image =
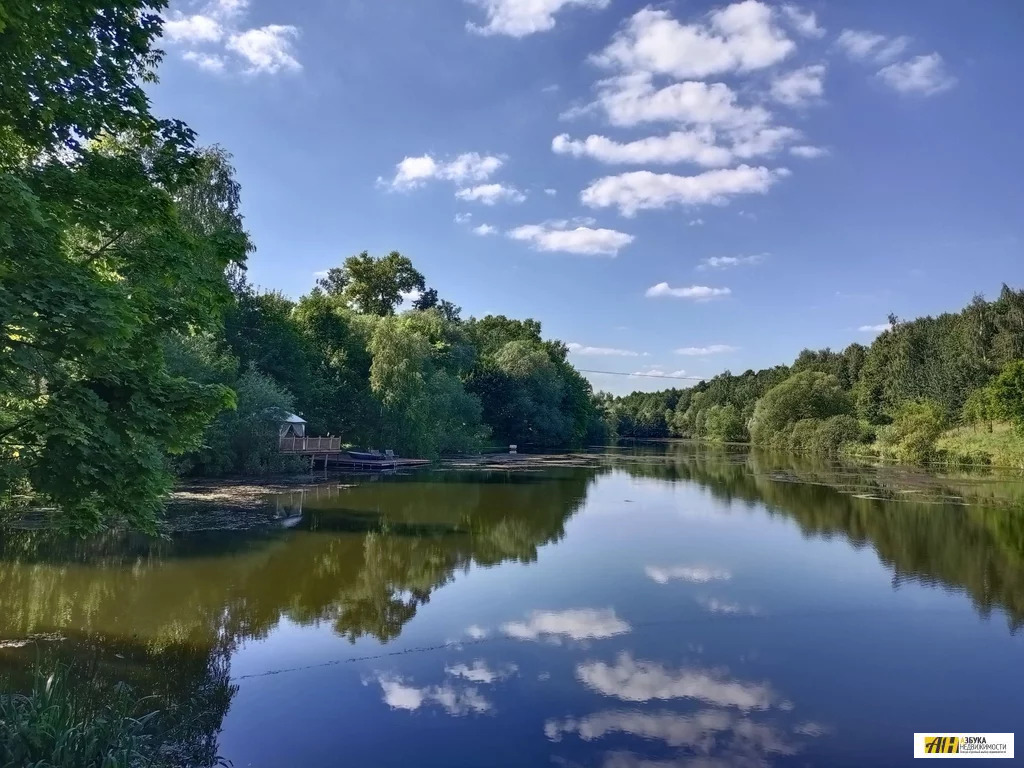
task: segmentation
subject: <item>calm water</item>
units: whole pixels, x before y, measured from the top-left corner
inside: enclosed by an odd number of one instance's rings
[[[914,731],[1024,731],[1024,484],[1018,479],[944,480],[677,445],[658,455],[608,457],[601,466],[514,472],[428,472],[338,488],[338,482],[277,498],[285,525],[261,534],[207,534],[165,541],[124,538],[69,543],[32,534],[7,539],[0,550],[0,664],[13,678],[41,652],[72,660],[82,675],[127,680],[164,696],[180,718],[180,752],[199,765],[219,754],[237,766],[601,766],[605,768],[670,768],[674,766],[866,766],[910,764]]]

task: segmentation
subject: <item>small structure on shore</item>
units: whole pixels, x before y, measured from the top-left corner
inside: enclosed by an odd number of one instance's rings
[[[285,411],[280,411],[274,415],[279,423],[279,438],[301,438],[305,437],[305,430],[307,422],[299,416]]]

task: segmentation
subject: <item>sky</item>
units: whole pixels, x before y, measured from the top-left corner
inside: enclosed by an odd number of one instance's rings
[[[1024,69],[1024,3],[1008,0],[972,3],[943,0],[709,3],[679,0],[651,4],[619,0],[173,0],[165,21],[160,82],[150,90],[156,113],[186,120],[204,144],[219,144],[231,152],[242,187],[244,219],[258,250],[248,260],[252,283],[297,298],[310,290],[318,274],[356,253],[401,251],[466,317],[499,314],[542,321],[544,335],[570,344],[570,359],[580,369],[700,378],[791,362],[800,350],[870,342],[893,313],[903,318],[958,310],[978,292],[994,298],[1002,283],[1024,286],[1024,150],[1019,75]],[[620,393],[687,385],[693,381],[586,373],[595,388]]]

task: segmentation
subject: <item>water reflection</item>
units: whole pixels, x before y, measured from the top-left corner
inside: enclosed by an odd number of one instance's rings
[[[938,585],[967,594],[980,615],[1002,610],[1014,631],[1024,622],[1024,520],[1013,483],[998,495],[993,481],[912,476],[785,457],[677,445],[650,455],[626,455],[595,466],[524,473],[436,473],[349,486],[336,483],[275,498],[280,527],[270,531],[201,533],[161,541],[113,534],[86,541],[59,539],[41,532],[22,532],[0,541],[0,670],[18,678],[43,645],[99,686],[125,678],[160,697],[182,725],[177,750],[184,766],[213,764],[223,721],[239,691],[231,666],[241,650],[294,631],[294,646],[327,634],[329,655],[348,643],[389,644],[408,633],[415,617],[440,611],[436,604],[468,583],[486,592],[493,615],[458,615],[435,642],[469,640],[465,648],[438,661],[361,667],[354,686],[337,686],[383,717],[405,717],[380,728],[411,727],[417,717],[442,717],[502,729],[505,718],[538,716],[536,756],[562,750],[566,766],[758,765],[800,755],[835,731],[828,717],[798,716],[780,669],[748,675],[752,637],[799,642],[801,631],[776,620],[771,590],[756,591],[758,578],[769,584],[772,573],[750,574],[723,552],[662,550],[656,556],[615,546],[625,527],[637,541],[646,535],[645,492],[680,511],[671,494],[690,490],[693,509],[710,518],[792,521],[809,540],[831,539],[876,551],[896,590],[908,584]],[[586,504],[626,507],[605,527],[574,515]],[[542,569],[541,557],[555,551],[565,560],[558,570]],[[683,542],[692,534],[681,516],[668,533]],[[695,663],[678,652],[705,650],[715,658]],[[825,621],[813,631],[835,632],[841,643],[841,624]],[[384,744],[396,757],[367,764],[401,764],[397,745]],[[283,666],[271,654],[259,672]],[[530,568],[498,569],[503,564],[532,564]],[[500,649],[502,655],[482,657],[483,649]],[[423,764],[443,765],[442,752]]]

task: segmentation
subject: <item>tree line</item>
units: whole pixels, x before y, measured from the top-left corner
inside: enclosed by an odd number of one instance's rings
[[[917,462],[939,458],[939,439],[948,428],[966,425],[991,432],[995,422],[1007,422],[1024,431],[1024,292],[1005,285],[993,302],[977,295],[963,311],[905,321],[891,315],[889,326],[871,345],[852,344],[842,351],[804,349],[792,364],[738,374],[726,372],[690,388],[649,393],[635,392],[622,398],[598,397],[610,435],[633,438],[685,437],[722,442],[748,442],[775,448],[828,453],[845,449],[873,451],[899,460]],[[985,461],[985,454],[965,457]]]
[[[240,189],[226,151],[199,147],[187,124],[153,115],[143,85],[155,81],[165,0],[93,0],[87,3],[5,0],[0,6],[0,393],[0,507],[26,501],[55,507],[73,527],[93,531],[116,519],[151,531],[176,473],[258,472],[284,467],[275,452],[276,418],[286,411],[306,416],[311,433],[341,435],[346,441],[425,456],[476,449],[489,440],[549,447],[578,445],[601,424],[588,383],[568,363],[563,343],[543,340],[539,322],[502,317],[462,318],[459,308],[430,289],[408,258],[395,252],[378,258],[363,253],[343,261],[298,301],[252,288],[246,277],[246,258],[253,248],[240,215]],[[410,310],[397,315],[411,291],[419,293]]]

